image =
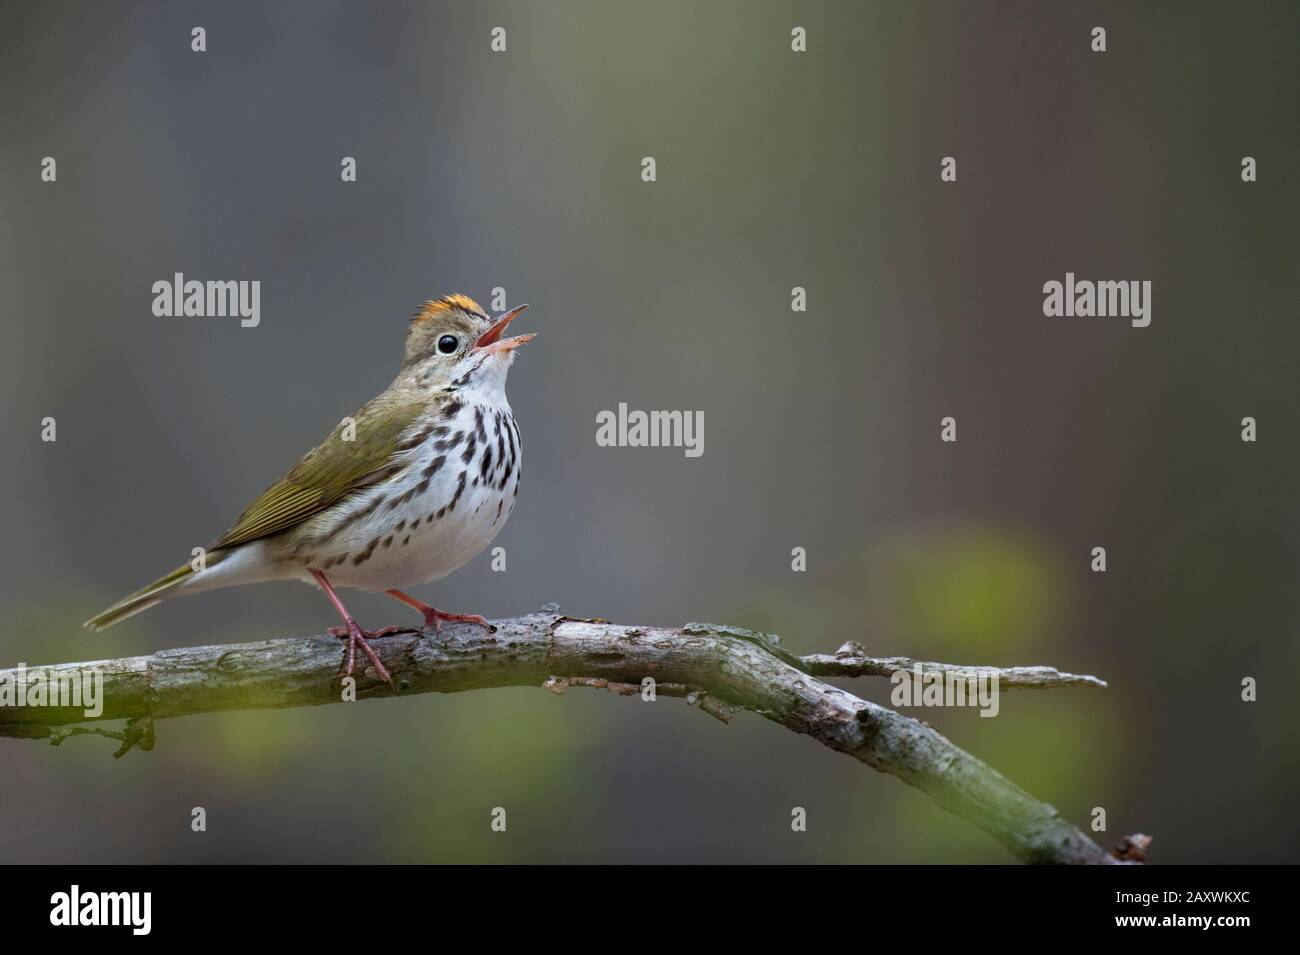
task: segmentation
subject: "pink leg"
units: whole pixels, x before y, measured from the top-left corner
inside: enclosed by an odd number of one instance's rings
[[[423,614],[426,626],[433,626],[436,633],[440,631],[442,621],[474,623],[490,629],[488,621],[480,615],[474,614],[457,614],[444,612],[430,606],[417,599],[397,590],[387,590],[386,594],[412,607]]]
[[[332,628],[330,633],[347,639],[348,643],[344,663],[339,672],[340,677],[351,676],[355,667],[356,653],[358,645],[369,658],[378,676],[396,689],[390,674],[366,640],[397,631],[399,628],[392,627],[377,631],[366,631],[362,630],[343,604],[323,573],[311,568],[311,573],[345,623],[345,628]]]

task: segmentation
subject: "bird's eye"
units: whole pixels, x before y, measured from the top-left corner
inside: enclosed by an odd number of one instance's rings
[[[439,352],[443,354],[449,354],[455,352],[458,346],[458,340],[455,336],[449,335],[444,335],[438,340],[437,347]]]

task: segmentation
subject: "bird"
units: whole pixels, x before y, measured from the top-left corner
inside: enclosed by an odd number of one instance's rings
[[[368,657],[378,678],[393,686],[391,675],[368,641],[405,628],[362,629],[340,599],[336,587],[383,592],[420,612],[437,634],[445,620],[490,626],[481,615],[443,612],[405,593],[405,589],[445,577],[475,557],[494,540],[515,507],[521,478],[522,438],[506,395],[506,377],[520,347],[536,335],[503,336],[527,305],[520,305],[493,319],[471,298],[458,293],[425,302],[409,320],[401,366],[390,386],[341,421],[318,445],[244,509],[233,526],[193,559],[85,621],[86,628],[99,631],[174,597],[270,580],[299,580],[320,588],[344,622],[329,632],[347,642],[337,677],[352,677],[359,650]]]

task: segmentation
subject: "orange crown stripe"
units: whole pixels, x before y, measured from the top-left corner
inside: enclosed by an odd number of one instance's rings
[[[432,301],[425,302],[413,317],[413,321],[426,320],[456,310],[462,311],[484,319],[489,319],[480,306],[471,297],[458,293],[454,293]]]

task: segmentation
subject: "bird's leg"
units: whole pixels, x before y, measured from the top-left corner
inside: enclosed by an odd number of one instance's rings
[[[427,604],[398,590],[387,590],[386,594],[410,606],[423,614],[426,626],[433,626],[436,633],[440,631],[442,621],[474,623],[490,629],[490,624],[483,616],[475,614],[458,614],[441,611]]]
[[[399,628],[391,627],[376,631],[366,631],[362,630],[343,604],[323,573],[313,569],[309,570],[345,623],[345,628],[331,628],[331,633],[348,641],[344,662],[337,674],[341,677],[351,676],[355,668],[356,654],[358,645],[369,658],[378,676],[396,689],[389,672],[367,640],[394,632]]]

